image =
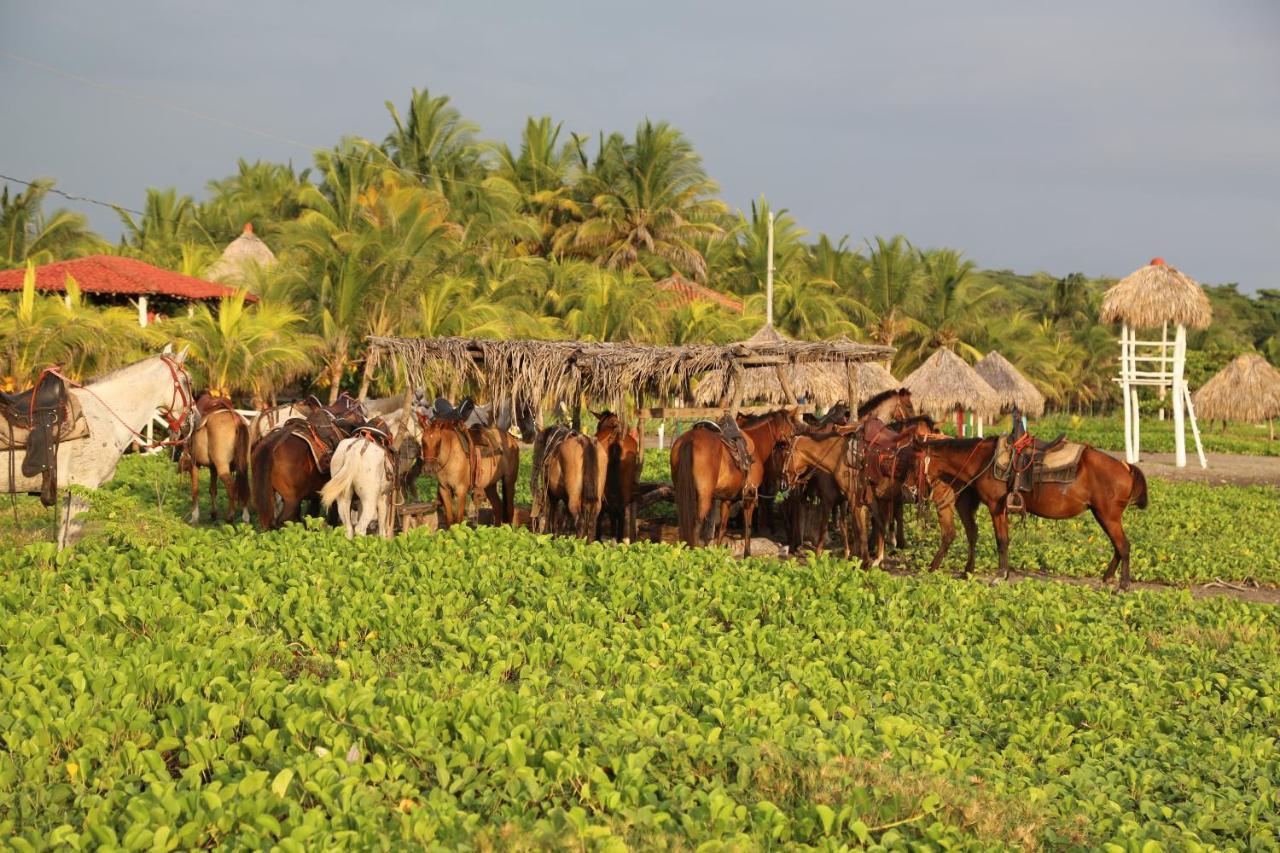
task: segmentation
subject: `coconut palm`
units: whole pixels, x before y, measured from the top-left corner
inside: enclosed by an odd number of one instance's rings
[[[105,249],[105,242],[89,229],[86,218],[80,214],[60,209],[46,215],[43,210],[43,204],[54,185],[53,180],[36,180],[20,193],[11,194],[7,185],[0,192],[0,266],[7,269],[19,267],[31,260],[38,264],[95,253]]]
[[[594,268],[572,286],[564,298],[563,327],[570,337],[590,341],[613,341],[652,342],[660,339],[663,333],[663,318],[659,307],[660,293],[650,280],[631,272]]]
[[[220,301],[216,312],[204,304],[197,305],[192,315],[172,321],[174,331],[179,340],[190,347],[187,363],[197,384],[220,396],[242,395],[252,397],[255,404],[261,404],[290,382],[309,373],[313,367],[320,340],[305,331],[305,318],[293,309],[277,303],[246,305],[244,291]]]
[[[121,248],[123,252],[164,268],[173,269],[181,263],[186,246],[195,243],[211,249],[215,247],[212,239],[202,233],[196,217],[195,203],[190,196],[180,195],[175,188],[161,189],[149,188],[146,193],[146,200],[141,217],[137,219],[128,211],[116,208],[124,227]]]
[[[432,97],[428,90],[414,88],[411,94],[407,116],[403,118],[394,103],[387,101],[386,106],[395,126],[385,139],[383,147],[395,165],[409,172],[425,186],[442,194],[459,208],[466,206],[463,200],[485,177],[481,160],[482,151],[474,139],[479,127],[464,119],[447,96]]]
[[[981,312],[997,293],[997,289],[991,286],[976,273],[976,265],[954,249],[936,249],[920,252],[922,303],[915,327],[905,335],[905,343],[895,358],[895,366],[904,372],[913,369],[939,347],[948,348],[972,360],[981,358],[983,353],[970,342],[972,334],[987,327],[987,316]]]
[[[269,239],[278,236],[284,224],[296,218],[302,211],[301,194],[308,181],[309,169],[295,174],[292,165],[258,161],[252,163],[239,158],[236,173],[224,179],[210,181],[205,185],[211,197],[199,206],[195,216],[202,228],[216,245],[223,245],[240,234],[246,223],[252,224],[260,237]]]
[[[601,149],[593,166],[581,176],[576,190],[589,204],[582,220],[563,224],[552,242],[556,255],[589,259],[607,268],[634,270],[652,279],[670,269],[703,281],[706,277],[706,261],[696,246],[697,240],[719,234],[722,230],[715,220],[726,211],[724,204],[713,196],[719,187],[705,175],[700,158],[685,137],[671,125],[646,121],[639,126],[631,143],[617,133],[601,142]]]
[[[518,155],[504,143],[493,144],[494,168],[489,181],[506,186],[519,197],[521,211],[530,218],[537,230],[537,237],[526,248],[526,253],[544,255],[550,252],[552,239],[557,229],[569,221],[582,218],[583,206],[573,198],[570,177],[574,156],[573,144],[560,144],[561,124],[552,125],[549,115],[536,119],[529,117],[521,136]]]
[[[856,288],[855,299],[867,310],[870,337],[877,343],[892,347],[900,337],[919,329],[919,323],[913,318],[921,304],[921,267],[918,254],[904,236],[898,235],[888,239],[877,236],[869,246],[868,260],[863,270],[863,279]]]

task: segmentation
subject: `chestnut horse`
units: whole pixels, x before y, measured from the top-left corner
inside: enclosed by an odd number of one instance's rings
[[[200,425],[185,443],[179,462],[179,469],[190,473],[192,504],[190,523],[195,524],[200,520],[199,487],[200,468],[210,468],[211,517],[217,518],[217,487],[220,479],[229,495],[225,520],[229,523],[234,521],[238,504],[242,509],[243,521],[248,522],[250,497],[249,480],[249,424],[232,406],[230,401],[205,394],[195,402],[201,417]]]
[[[856,439],[844,432],[832,431],[795,436],[786,449],[781,474],[783,488],[790,491],[806,487],[811,478],[822,472],[830,476],[849,507],[849,516],[843,530],[845,560],[851,557],[850,541],[857,543],[857,553],[864,567],[870,564],[867,544],[866,497],[868,491],[864,468]],[[819,535],[825,537],[825,529]],[[820,541],[818,553],[822,553]]]
[[[745,473],[737,464],[719,432],[697,427],[684,433],[672,444],[670,459],[681,540],[692,547],[700,546],[703,527],[716,500],[721,501],[720,516],[714,539],[717,545],[724,544],[733,501],[742,500],[744,556],[750,556],[751,524],[760,485],[764,481],[766,461],[795,437],[794,410],[780,410],[739,422],[739,428],[745,437],[752,464]]]
[[[921,493],[928,489],[939,506],[939,518],[943,521],[943,504],[952,501],[964,524],[969,548],[963,577],[973,572],[977,531],[974,516],[978,502],[988,506],[996,538],[1001,578],[1009,578],[1007,482],[994,476],[992,470],[999,436],[934,440],[915,438],[916,458]],[[1025,501],[1028,512],[1043,518],[1067,519],[1089,509],[1112,543],[1114,551],[1101,579],[1108,581],[1120,567],[1119,590],[1127,590],[1130,585],[1130,546],[1122,524],[1123,511],[1131,504],[1142,510],[1149,504],[1146,479],[1141,470],[1085,444],[1075,480],[1067,484],[1035,484]],[[954,537],[954,524],[943,523],[943,540],[930,565],[930,571],[937,571]]]
[[[619,541],[635,539],[637,521],[634,501],[635,489],[639,480],[641,463],[638,432],[634,429],[624,431],[620,418],[612,412],[593,413],[599,422],[595,438],[605,450],[607,457],[607,468],[604,494],[603,511],[613,521],[613,537]]]
[[[870,547],[876,554],[875,563],[882,561],[888,542],[893,540],[896,531],[896,550],[905,549],[904,503],[908,491],[913,491],[915,485],[908,476],[914,471],[914,438],[941,437],[932,418],[927,415],[917,415],[885,425],[874,444],[864,444],[862,449],[870,491],[869,495],[872,523],[872,539]],[[870,434],[871,422],[866,421],[863,436]]]
[[[493,510],[495,525],[511,524],[515,517],[514,495],[519,466],[519,448],[513,437],[507,432],[491,427],[468,427],[462,419],[428,418],[419,414],[421,429],[421,456],[424,472],[438,481],[437,495],[445,528],[465,520],[468,497],[483,490]]]
[[[904,387],[880,392],[862,403],[857,409],[857,420],[861,421],[874,418],[886,423],[913,417],[915,413],[910,390]]]
[[[302,502],[309,499],[319,500],[319,492],[329,478],[328,460],[323,456],[318,460],[310,442],[298,432],[307,432],[314,436],[330,456],[341,441],[349,436],[354,428],[364,423],[364,417],[357,412],[348,410],[336,416],[326,408],[315,412],[305,421],[298,419],[285,422],[254,445],[251,453],[252,471],[252,497],[262,530],[272,530],[289,521],[300,521]],[[281,510],[277,516],[275,500],[277,494],[281,500]]]
[[[542,430],[534,441],[532,485],[533,503],[532,524],[536,532],[564,533],[559,510],[563,508],[565,515],[574,521],[574,534],[589,541],[595,538],[597,524],[606,487],[607,456],[605,448],[594,438],[563,426],[553,426]]]

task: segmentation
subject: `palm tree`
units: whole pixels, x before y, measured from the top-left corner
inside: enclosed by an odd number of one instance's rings
[[[569,221],[582,218],[583,206],[572,197],[572,187],[569,181],[574,158],[573,144],[559,145],[562,124],[552,125],[549,115],[536,119],[529,117],[521,136],[519,154],[515,153],[504,143],[494,144],[491,149],[495,158],[494,170],[489,180],[506,187],[518,196],[520,210],[534,222],[538,235],[526,253],[545,255],[550,252],[552,239],[557,229]]]
[[[411,93],[407,118],[403,119],[394,103],[387,101],[386,105],[395,126],[384,141],[384,148],[395,165],[409,172],[425,186],[442,194],[456,207],[464,206],[463,200],[485,176],[481,158],[481,150],[474,139],[479,127],[464,119],[447,96],[432,97],[427,89],[415,89]]]
[[[659,307],[659,292],[649,280],[628,271],[618,271],[596,268],[589,271],[564,297],[563,326],[570,336],[579,340],[649,342],[660,339],[663,329],[663,319]]]
[[[920,252],[923,298],[917,324],[907,335],[908,345],[901,348],[895,360],[895,365],[902,370],[909,370],[920,363],[938,347],[946,347],[972,359],[981,358],[983,354],[970,341],[971,334],[988,326],[987,318],[982,311],[998,290],[986,284],[976,272],[976,265],[953,249],[936,249]]]
[[[222,245],[238,236],[246,223],[251,223],[260,237],[268,239],[279,234],[284,224],[296,218],[302,211],[301,192],[308,183],[309,169],[295,174],[292,165],[258,161],[252,163],[239,158],[236,173],[224,179],[211,181],[206,185],[211,197],[197,208],[196,219],[215,244]]]
[[[29,260],[41,265],[57,260],[81,256],[101,251],[106,247],[104,241],[90,230],[84,215],[60,209],[46,215],[43,210],[43,204],[54,184],[53,180],[36,180],[20,193],[11,195],[7,185],[0,192],[0,241],[4,242],[0,254],[0,265],[7,269],[21,266]]]
[[[590,203],[583,219],[560,226],[552,245],[556,255],[589,259],[609,269],[629,269],[654,279],[668,269],[705,281],[707,263],[696,247],[697,240],[722,233],[715,219],[727,211],[723,203],[713,196],[719,187],[705,175],[700,158],[685,137],[669,124],[646,121],[639,126],[633,142],[626,142],[618,133],[601,142],[601,150],[592,168],[583,174],[577,188],[580,195]]]
[[[116,208],[125,229],[122,239],[122,249],[127,253],[164,268],[173,269],[180,264],[187,246],[194,244],[214,249],[214,242],[200,231],[195,204],[191,196],[179,195],[175,188],[161,189],[148,188],[142,216],[137,221],[129,211]]]
[[[744,213],[739,213],[734,233],[738,249],[736,262],[731,270],[724,271],[722,278],[732,291],[742,294],[765,290],[768,265],[768,237],[770,206],[767,200],[762,196],[751,204],[749,217]],[[777,211],[774,217],[774,258],[775,276],[804,276],[808,268],[809,250],[802,240],[807,233],[799,226],[786,208]]]
[[[870,323],[870,336],[877,343],[891,347],[903,335],[919,329],[919,323],[913,318],[921,303],[920,283],[922,278],[918,254],[904,236],[897,235],[889,239],[877,236],[870,249],[856,301],[866,308]]]
[[[178,339],[190,347],[187,363],[197,381],[218,396],[249,395],[257,405],[271,398],[278,390],[311,370],[320,340],[305,332],[305,317],[285,305],[270,303],[246,305],[244,291],[222,300],[216,312],[204,304],[197,305],[192,316],[173,320]]]

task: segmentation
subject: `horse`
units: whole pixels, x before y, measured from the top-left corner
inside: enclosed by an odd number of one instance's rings
[[[252,495],[260,527],[264,530],[272,530],[289,521],[300,521],[302,501],[318,498],[320,490],[329,478],[329,463],[332,452],[358,426],[364,423],[364,417],[355,411],[345,410],[337,414],[322,406],[305,420],[293,419],[282,424],[253,446],[251,453]],[[276,494],[281,498],[280,513],[276,512]]]
[[[88,429],[88,437],[60,442],[57,448],[57,470],[62,474],[62,485],[96,489],[111,479],[125,450],[142,436],[142,431],[157,413],[164,418],[175,440],[184,438],[198,423],[190,381],[184,366],[186,347],[175,355],[170,349],[81,384],[64,379],[71,397],[78,403]],[[75,518],[87,508],[87,500],[68,491],[57,533],[57,545],[60,550],[74,543],[82,531]],[[1,492],[22,493],[40,492],[41,475],[27,476],[3,469],[0,473]]]
[[[392,447],[380,443],[369,431],[358,428],[354,435],[341,441],[334,452],[330,466],[330,478],[320,490],[321,501],[326,509],[336,503],[339,517],[349,540],[355,535],[366,535],[370,523],[376,519],[380,536],[389,539],[394,535],[394,500],[396,485],[396,461]],[[353,496],[359,500],[359,516],[354,520],[351,507]]]
[[[910,389],[904,388],[886,390],[871,397],[857,407],[857,421],[863,421],[873,418],[888,423],[913,417],[915,413]]]
[[[1066,484],[1035,484],[1024,502],[1027,511],[1037,516],[1054,519],[1073,518],[1088,509],[1113,544],[1113,554],[1101,578],[1105,584],[1120,567],[1119,591],[1130,588],[1130,547],[1122,522],[1123,511],[1131,504],[1142,510],[1149,505],[1145,474],[1139,469],[1085,444],[1074,481]],[[913,438],[921,494],[928,488],[935,498],[946,501],[946,493],[935,488],[942,484],[954,497],[954,505],[964,524],[969,547],[966,565],[961,578],[973,573],[977,530],[973,515],[979,502],[988,506],[996,538],[1001,579],[1009,578],[1007,483],[992,474],[999,436],[984,438],[937,439]],[[930,571],[937,571],[955,535],[953,524],[943,524],[942,543],[930,564]]]
[[[299,401],[281,405],[263,410],[253,417],[249,424],[250,443],[252,447],[274,430],[289,420],[295,418],[307,418],[314,408],[306,402]]]
[[[537,532],[561,532],[558,517],[560,504],[573,521],[575,534],[589,541],[594,538],[605,492],[608,461],[606,449],[594,438],[563,426],[552,426],[541,431],[534,441],[532,491],[533,495],[533,522]]]
[[[938,437],[936,425],[929,415],[918,415],[886,425],[873,418],[865,420],[859,433],[869,492],[868,497],[872,523],[870,549],[875,552],[874,565],[882,562],[889,539],[896,533],[896,549],[905,549],[904,496],[910,490],[909,476],[914,469],[914,437]]]
[[[603,511],[613,521],[613,537],[619,541],[636,539],[636,508],[634,503],[635,489],[640,477],[641,463],[638,432],[634,429],[625,431],[619,417],[611,411],[594,413],[599,425],[595,437],[605,450],[607,457],[607,468],[604,493]]]
[[[447,528],[465,519],[468,496],[472,493],[483,490],[493,510],[495,524],[511,524],[515,519],[514,493],[519,467],[519,447],[509,433],[493,427],[468,427],[463,420],[437,417],[429,418],[425,414],[417,413],[421,430],[421,455],[425,472],[437,479],[437,495],[443,514],[443,526]]]
[[[210,468],[210,487],[211,515],[216,518],[217,487],[221,479],[229,496],[225,519],[228,524],[234,521],[237,504],[241,507],[242,520],[248,523],[250,498],[249,479],[249,424],[232,406],[229,400],[211,397],[207,392],[195,402],[200,416],[200,425],[185,442],[179,464],[180,470],[190,472],[192,504],[190,524],[199,522],[199,486],[200,468]]]
[[[671,445],[670,460],[681,539],[691,547],[699,547],[703,528],[717,499],[721,502],[720,518],[715,533],[715,544],[722,545],[726,537],[729,517],[734,500],[742,500],[744,556],[750,556],[751,523],[760,487],[765,477],[765,464],[768,457],[787,445],[795,434],[794,410],[783,409],[739,422],[751,463],[745,470],[736,463],[727,442],[717,430],[696,427],[684,433]]]
[[[808,474],[804,482],[796,489],[788,493],[783,509],[787,524],[788,544],[792,553],[798,552],[805,544],[807,531],[812,529],[814,533],[813,547],[816,555],[821,556],[825,550],[826,540],[832,514],[847,512],[847,501],[835,478],[828,472],[817,469]],[[849,525],[843,520],[837,525],[844,538],[844,553],[847,560],[851,552]]]
[[[787,444],[781,472],[782,487],[788,491],[803,489],[817,472],[824,472],[830,476],[849,508],[849,516],[843,529],[845,560],[851,557],[850,541],[857,543],[857,552],[863,567],[870,565],[866,516],[868,485],[857,439],[848,432],[852,427],[823,432],[797,435]],[[824,545],[820,542],[818,549],[819,555]],[[825,537],[825,529],[819,535]]]

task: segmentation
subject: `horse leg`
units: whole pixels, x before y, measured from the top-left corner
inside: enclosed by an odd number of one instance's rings
[[[714,541],[717,546],[722,546],[727,538],[728,526],[732,508],[732,501],[727,499],[720,499],[719,519],[714,532]]]
[[[743,536],[744,550],[743,557],[751,557],[751,544],[752,522],[753,515],[756,508],[756,500],[744,500],[742,509],[743,519]]]
[[[1126,534],[1123,529],[1119,513],[1114,519],[1107,518],[1096,508],[1091,507],[1091,511],[1099,524],[1107,534],[1113,545],[1113,555],[1102,577],[1104,583],[1109,582],[1116,570],[1117,566],[1121,569],[1121,576],[1118,588],[1122,592],[1130,587],[1129,567],[1130,549]]]
[[[1007,511],[1003,503],[989,505],[994,530],[997,542],[1000,575],[1003,580],[1008,580],[1010,573],[1008,550],[1008,518]]]
[[[929,564],[929,572],[936,572],[940,567],[956,535],[954,519],[956,514],[953,504],[945,507],[939,507],[938,516],[941,533],[940,546]],[[972,569],[971,560],[957,576],[966,577]],[[966,531],[969,524],[971,520],[966,523]]]
[[[59,551],[75,543],[80,537],[83,531],[83,524],[76,517],[87,508],[88,504],[84,498],[74,494],[68,488],[59,528],[57,545]]]
[[[210,511],[210,517],[215,524],[218,518],[217,507],[217,486],[219,479],[218,469],[214,463],[209,466],[210,480],[209,488],[211,504]]]
[[[353,539],[355,531],[355,527],[351,519],[352,512],[351,510],[352,496],[351,492],[344,492],[337,500],[337,510],[341,524],[344,529],[346,538]]]
[[[221,473],[217,476],[221,480],[227,494],[228,504],[225,519],[226,523],[230,524],[234,523],[236,513],[237,495],[234,478],[229,469]]]
[[[496,480],[484,489],[486,497],[492,508],[495,526],[500,526],[506,522],[504,504],[499,494],[498,481]]]
[[[200,468],[192,458],[190,468],[192,504],[192,509],[190,519],[190,523],[194,525],[198,523],[200,514],[199,507],[199,472]]]

